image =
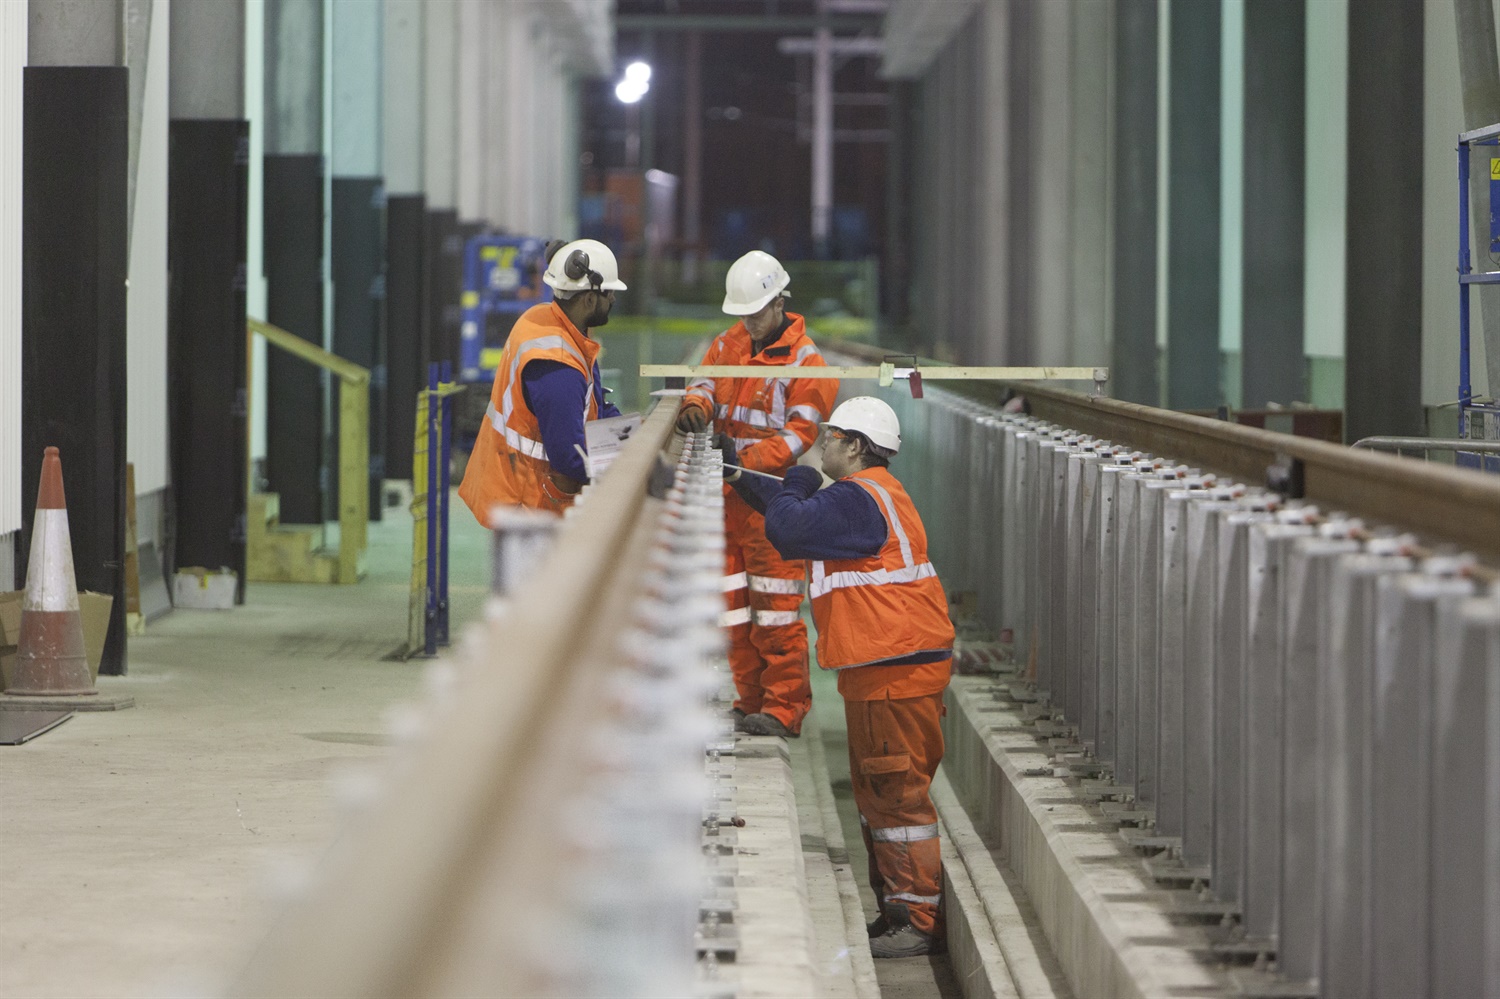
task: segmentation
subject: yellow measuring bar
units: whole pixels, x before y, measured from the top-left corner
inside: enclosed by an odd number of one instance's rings
[[[907,379],[915,369],[923,381],[954,380],[1028,381],[1067,380],[1105,382],[1109,380],[1109,369],[1101,367],[985,367],[939,366],[914,368],[910,365],[880,366],[820,366],[641,364],[639,372],[642,377],[695,378],[702,377],[793,378],[848,380],[881,380],[888,377]]]

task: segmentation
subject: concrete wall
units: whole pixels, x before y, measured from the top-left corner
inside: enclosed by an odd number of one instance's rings
[[[167,173],[170,62],[168,55],[171,0],[151,0],[149,39],[142,60],[129,66],[133,84],[138,73],[142,78],[140,125],[131,227],[127,308],[127,460],[134,464],[137,494],[145,494],[166,488],[170,483],[167,370]]]
[[[911,194],[914,325],[919,347],[940,356],[990,363],[1091,363],[1113,343],[1110,256],[1088,252],[1108,240],[1116,193],[1106,185],[1090,186],[1089,177],[1113,171],[1115,123],[1099,113],[1111,107],[1119,57],[1111,40],[1119,6],[1113,2],[1057,4],[1027,0],[979,5],[940,32],[910,0],[899,0],[887,22],[888,72],[917,80]],[[1306,377],[1295,389],[1318,406],[1342,406],[1346,328],[1346,262],[1348,0],[1307,2],[1302,343]],[[1426,24],[1422,279],[1422,397],[1427,406],[1456,399],[1458,342],[1454,270],[1456,185],[1453,149],[1461,123],[1454,16],[1450,0],[1424,0]],[[1239,401],[1244,300],[1245,0],[1226,0],[1220,26],[1219,231],[1217,335],[1222,356],[1220,398],[1232,404]],[[1157,4],[1159,32],[1158,282],[1157,343],[1165,352],[1169,334],[1171,155],[1172,82],[1170,0]],[[1476,305],[1473,367],[1476,393],[1488,393]],[[980,286],[963,260],[971,252],[984,279]],[[954,213],[960,190],[967,212]]]
[[[0,4],[0,132],[7,140],[0,143],[0,588],[10,589],[14,573],[7,574],[7,558],[12,549],[11,535],[21,528],[22,493],[21,466],[22,380],[21,254],[23,69],[27,61],[28,41],[27,10],[23,4]]]

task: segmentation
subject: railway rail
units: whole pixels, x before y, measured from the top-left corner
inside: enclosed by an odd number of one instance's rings
[[[1481,994],[1500,978],[1500,870],[1485,850],[1500,837],[1500,610],[1490,582],[1500,554],[1500,482],[1483,475],[1036,385],[931,387],[920,401],[872,382],[848,381],[845,392],[879,392],[899,408],[906,441],[896,468],[927,520],[933,559],[976,630],[1013,641],[1013,659],[951,688],[943,814],[960,856],[1008,862],[959,891],[967,928],[1015,909],[983,894],[1024,888],[1070,988],[1078,994]],[[794,785],[779,754],[737,754],[712,706],[721,693],[715,457],[702,441],[674,444],[671,401],[652,412],[615,464],[567,519],[536,569],[461,642],[452,682],[424,708],[427,724],[236,985],[236,994],[871,994],[868,961],[837,969],[864,941],[831,937],[812,914],[831,907],[799,889],[761,907],[757,890],[810,878],[801,850]],[[1036,994],[1014,924],[966,937],[964,959],[1008,951],[1009,972],[964,974],[972,992]],[[646,487],[663,451],[676,462],[677,494],[653,500]],[[1024,392],[1030,414],[1005,412],[1005,390]],[[848,901],[848,872],[817,875]],[[859,913],[845,907],[836,932],[857,932]],[[777,829],[752,850],[728,842]],[[722,823],[751,811],[748,830]]]

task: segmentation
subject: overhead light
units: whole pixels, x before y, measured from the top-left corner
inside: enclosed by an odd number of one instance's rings
[[[638,81],[643,87],[650,82],[652,72],[650,65],[642,61],[635,61],[626,66],[624,73],[626,81]]]
[[[626,104],[633,104],[640,101],[649,88],[645,82],[626,79],[617,84],[615,91],[617,99]]]

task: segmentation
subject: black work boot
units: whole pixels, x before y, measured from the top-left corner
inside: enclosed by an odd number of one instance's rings
[[[732,709],[732,718],[735,732],[744,732],[745,730],[743,726],[744,720],[747,716],[746,712],[736,707]]]
[[[773,716],[763,713],[748,714],[739,725],[739,730],[752,735],[767,736],[779,736],[789,738],[795,738],[798,734],[790,731],[786,726]]]
[[[890,928],[890,923],[883,912],[876,919],[867,924],[867,936],[872,939],[884,935]]]
[[[872,957],[878,959],[893,959],[917,957],[934,953],[938,950],[933,937],[918,930],[910,924],[907,906],[887,901],[883,917],[888,925],[884,932],[869,939]]]

